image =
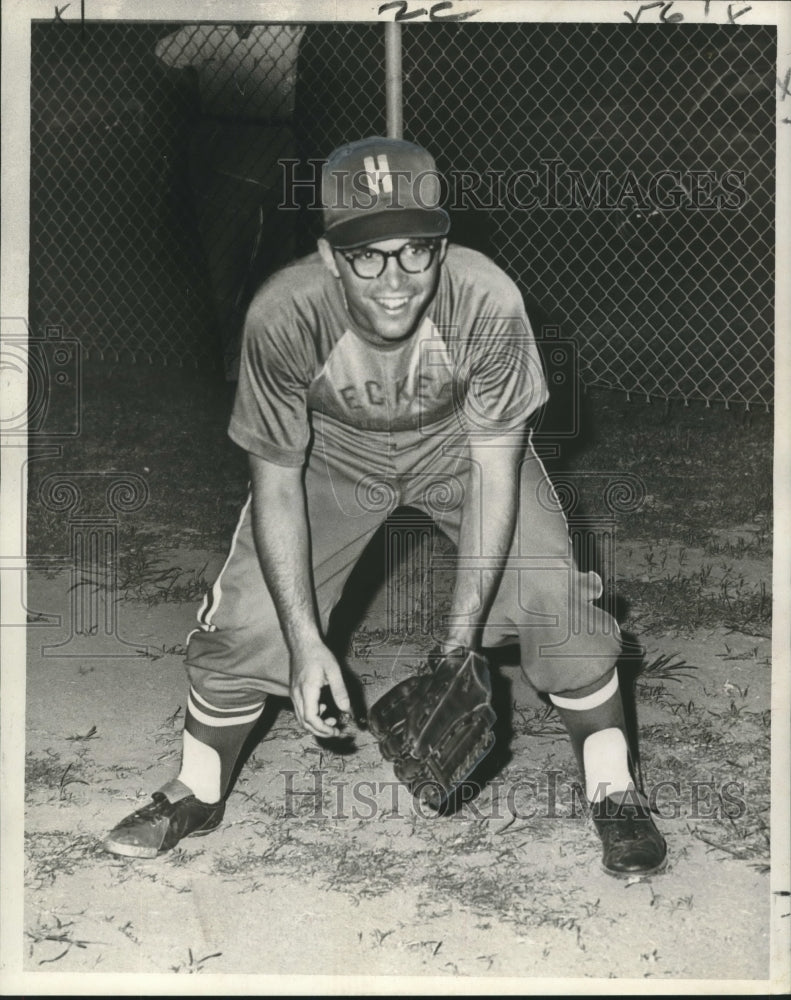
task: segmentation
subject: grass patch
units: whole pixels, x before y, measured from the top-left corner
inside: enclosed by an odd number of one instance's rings
[[[692,700],[678,701],[668,692],[662,703],[668,714],[665,722],[641,727],[641,753],[644,778],[648,788],[663,782],[676,782],[680,791],[678,822],[684,820],[689,833],[719,852],[718,858],[728,857],[751,862],[761,871],[769,862],[769,835],[771,732],[769,710],[754,711],[735,698],[723,709],[704,708]],[[644,699],[642,689],[637,698]]]
[[[64,920],[56,914],[52,914],[48,919],[40,916],[36,924],[24,933],[30,941],[28,956],[33,957],[38,946],[47,945],[56,947],[47,949],[55,952],[52,956],[39,958],[37,964],[42,965],[56,962],[68,955],[72,948],[85,949],[91,945],[107,943],[83,939],[76,934],[75,924],[73,920]]]
[[[175,973],[197,974],[204,971],[205,966],[208,961],[222,956],[223,952],[216,952],[208,954],[198,958],[190,947],[188,950],[186,962],[177,964],[171,966],[171,971]]]
[[[575,471],[626,472],[637,476],[645,485],[646,501],[640,510],[618,516],[620,537],[639,539],[671,538],[690,546],[700,546],[703,539],[718,544],[713,530],[754,523],[765,543],[772,514],[772,479],[773,419],[770,413],[704,407],[701,403],[686,407],[672,402],[669,406],[628,403],[622,393],[591,389],[582,399],[581,434],[564,448],[560,458],[548,461],[550,469]],[[583,505],[595,514],[583,477],[580,483]],[[744,455],[750,455],[749,470],[744,463]]]
[[[630,579],[619,583],[619,594],[630,608],[624,624],[627,629],[642,634],[690,634],[700,628],[712,628],[720,626],[749,635],[764,637],[771,637],[772,605],[771,596],[763,582],[755,586],[736,581],[731,587],[725,586],[716,593],[707,593],[695,577],[672,577],[663,579],[645,581]]]
[[[684,678],[691,678],[695,676],[694,672],[697,668],[689,664],[676,654],[661,654],[642,666],[640,677],[641,682],[670,680],[680,682]]]
[[[95,837],[85,834],[76,834],[72,831],[55,830],[42,832],[26,832],[24,837],[26,866],[25,874],[26,882],[31,888],[40,889],[52,884],[59,877],[71,875],[79,869],[95,865],[98,857],[105,857]]]
[[[44,789],[50,792],[57,791],[59,799],[63,800],[69,796],[71,787],[75,784],[88,785],[88,781],[83,776],[83,760],[78,758],[65,764],[58,753],[48,749],[43,756],[28,752],[25,759],[25,777],[26,795],[30,796],[36,789]]]
[[[118,563],[117,593],[124,599],[132,599],[151,606],[163,603],[194,603],[201,599],[211,585],[205,574],[208,564],[197,570],[184,570],[181,566],[169,564],[157,554],[163,548],[163,539],[151,533],[135,532],[121,548]]]
[[[63,775],[66,769],[59,754],[48,748],[43,755],[37,755],[31,751],[27,753],[25,759],[25,782],[27,786],[39,785],[50,789],[59,787]]]
[[[217,372],[195,369],[106,363],[94,360],[84,363],[80,402],[81,431],[78,437],[63,442],[61,457],[31,461],[28,493],[30,554],[67,553],[69,542],[68,514],[53,513],[40,503],[39,488],[45,475],[66,470],[106,474],[129,472],[143,477],[149,488],[149,499],[141,511],[118,515],[120,533],[131,527],[166,538],[169,549],[188,544],[207,549],[226,547],[247,489],[247,457],[226,437],[234,390]],[[104,502],[106,483],[81,477],[79,487],[91,512],[108,514]],[[52,425],[57,426],[57,416],[52,414]]]

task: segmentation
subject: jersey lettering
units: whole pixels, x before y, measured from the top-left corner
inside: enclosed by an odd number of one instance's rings
[[[369,402],[373,405],[379,406],[384,404],[385,401],[381,393],[381,386],[376,380],[368,380],[365,383],[367,397]]]
[[[429,391],[429,388],[434,384],[434,380],[431,376],[424,374],[418,374],[416,381],[415,394],[416,398],[423,400],[427,400],[431,398]],[[436,390],[434,394],[436,395]]]
[[[402,399],[406,399],[407,403],[412,397],[407,388],[408,376],[405,376],[396,382],[396,390],[395,401],[397,405]]]
[[[347,386],[339,389],[340,394],[349,409],[361,409],[362,407],[358,401],[356,391],[354,386]]]
[[[349,410],[357,410],[365,408],[364,400],[373,407],[388,406],[388,395],[390,395],[396,412],[401,408],[408,407],[416,401],[427,402],[440,399],[444,395],[450,393],[451,388],[449,384],[444,385],[430,374],[416,373],[411,376],[407,375],[394,381],[389,388],[377,380],[371,379],[365,381],[362,388],[358,385],[350,384],[338,388],[338,392]]]

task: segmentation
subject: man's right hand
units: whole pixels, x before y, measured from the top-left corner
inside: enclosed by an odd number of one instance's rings
[[[290,668],[291,672],[290,691],[297,719],[306,731],[320,737],[340,736],[339,720],[331,717],[323,719],[320,714],[326,709],[326,705],[320,701],[322,688],[328,686],[339,712],[351,712],[351,705],[338,662],[328,648],[321,642],[292,654]]]

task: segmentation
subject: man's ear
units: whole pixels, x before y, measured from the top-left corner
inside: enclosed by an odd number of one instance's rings
[[[340,275],[334,255],[333,250],[325,238],[322,237],[318,239],[317,248],[322,260],[327,268],[334,276],[339,279]]]
[[[443,262],[447,254],[448,246],[448,239],[444,237],[441,241],[438,257],[439,263]]]

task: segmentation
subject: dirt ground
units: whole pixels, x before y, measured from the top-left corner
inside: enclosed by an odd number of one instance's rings
[[[270,704],[228,803],[225,825],[208,837],[187,839],[169,854],[151,861],[121,859],[101,852],[101,836],[175,772],[186,691],[181,656],[196,602],[128,595],[116,605],[118,641],[70,634],[75,591],[65,570],[45,569],[30,573],[27,732],[25,963],[28,971],[61,976],[69,973],[306,974],[330,976],[430,976],[446,992],[466,992],[466,979],[502,977],[552,977],[684,980],[728,992],[737,980],[765,980],[769,973],[769,864],[770,639],[720,625],[692,630],[652,629],[640,639],[646,651],[642,673],[621,675],[634,696],[644,785],[652,794],[669,847],[668,871],[652,878],[616,880],[600,871],[600,843],[575,794],[576,775],[570,749],[556,719],[526,686],[506,655],[494,671],[499,716],[498,749],[450,816],[421,814],[380,757],[370,734],[359,730],[351,743],[320,744],[298,728],[287,702]],[[367,701],[412,670],[432,640],[421,632],[418,615],[406,640],[387,628],[404,595],[397,576],[380,584],[349,642],[347,661],[358,697]],[[714,591],[739,578],[742,594],[770,578],[771,568],[732,532],[722,565],[701,550],[635,544],[618,551],[618,578],[649,585],[679,562]],[[225,555],[182,548],[162,554],[162,565],[211,578]]]

